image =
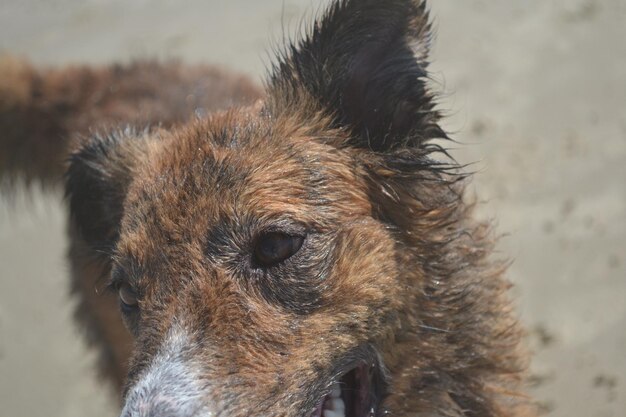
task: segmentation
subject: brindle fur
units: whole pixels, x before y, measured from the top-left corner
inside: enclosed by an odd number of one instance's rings
[[[104,374],[121,388],[129,357],[130,368],[126,385],[129,398],[155,410],[158,396],[135,400],[135,388],[174,338],[181,348],[166,358],[193,370],[177,386],[170,380],[162,385],[179,394],[173,401],[182,411],[188,398],[225,416],[307,416],[332,383],[355,358],[376,359],[384,390],[377,416],[534,416],[529,400],[519,391],[527,359],[520,347],[521,331],[506,293],[505,264],[492,259],[493,240],[488,225],[472,220],[472,206],[463,200],[465,176],[435,139],[446,139],[426,81],[430,25],[424,3],[414,0],[338,0],[311,28],[307,36],[280,54],[267,81],[262,102],[250,82],[207,68],[186,68],[178,65],[138,64],[127,68],[75,69],[41,72],[17,64],[1,67],[25,86],[8,82],[2,91],[2,148],[20,157],[0,163],[3,173],[49,181],[58,169],[57,159],[66,152],[65,139],[102,122],[140,125],[139,129],[124,128],[109,134],[80,135],[70,155],[66,186],[70,212],[70,257],[74,291],[80,300],[78,315],[101,354]],[[307,235],[301,251],[274,268],[255,268],[250,257],[256,236],[269,229]],[[122,326],[114,295],[94,292],[109,278],[116,285],[131,285],[139,294],[140,312],[125,315],[128,331]],[[199,107],[213,112],[183,123]]]

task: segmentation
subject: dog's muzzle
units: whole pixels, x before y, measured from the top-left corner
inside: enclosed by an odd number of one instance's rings
[[[185,356],[185,352],[188,348],[187,339],[182,331],[171,332],[159,352],[153,359],[150,366],[141,374],[137,381],[127,392],[125,404],[120,417],[211,417],[216,415],[206,401],[207,396],[206,385],[201,383],[202,379]]]

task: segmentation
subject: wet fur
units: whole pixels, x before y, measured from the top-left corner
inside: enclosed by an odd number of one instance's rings
[[[78,316],[101,353],[103,373],[121,388],[130,358],[127,407],[135,406],[140,387],[176,331],[186,336],[180,360],[191,364],[223,415],[304,416],[353,359],[377,360],[385,387],[382,408],[396,416],[534,416],[520,388],[527,359],[520,347],[521,332],[508,298],[505,264],[491,258],[493,240],[488,226],[472,220],[472,206],[464,201],[465,176],[434,139],[446,140],[426,82],[430,26],[424,3],[410,0],[337,1],[303,38],[280,54],[268,78],[264,100],[251,105],[258,95],[250,82],[208,69],[140,64],[124,69],[73,69],[39,73],[27,66],[13,72],[26,84],[57,86],[48,88],[2,89],[4,124],[16,113],[25,121],[1,140],[2,147],[25,157],[0,164],[3,174],[47,181],[56,177],[70,136],[79,138],[70,155],[66,186],[70,212],[70,257],[74,291],[81,301]],[[299,253],[271,271],[255,268],[248,257],[256,235],[272,228],[308,236]],[[107,281],[132,284],[141,298],[141,314],[124,316],[129,333],[122,324],[114,294],[94,294]],[[138,129],[125,128],[85,137],[88,128],[101,122],[139,125]],[[222,86],[221,95],[206,87],[186,100],[197,79]],[[79,88],[66,74],[80,74],[91,89]],[[199,106],[212,113],[186,122]],[[54,161],[48,161],[38,148],[53,149]],[[121,91],[108,88],[118,82],[125,86]],[[42,105],[69,101],[72,105]]]

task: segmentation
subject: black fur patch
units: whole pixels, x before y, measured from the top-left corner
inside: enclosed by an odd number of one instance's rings
[[[377,151],[386,151],[409,146],[418,146],[428,139],[446,136],[437,123],[439,115],[434,109],[433,96],[427,91],[427,52],[430,39],[430,24],[424,2],[415,0],[345,0],[334,3],[322,19],[316,22],[309,34],[296,45],[290,45],[274,68],[269,83],[271,93],[280,95],[289,103],[297,101],[302,88],[334,117],[334,127],[347,128],[354,133],[353,145]]]
[[[66,173],[66,197],[69,202],[70,214],[81,235],[90,246],[96,250],[110,253],[118,238],[119,227],[123,212],[123,205],[127,189],[132,177],[131,173],[134,157],[130,155],[124,156],[125,142],[132,140],[138,140],[141,136],[131,129],[127,129],[104,136],[96,135],[91,138],[76,152],[70,156],[68,169]],[[128,154],[135,149],[128,148]]]

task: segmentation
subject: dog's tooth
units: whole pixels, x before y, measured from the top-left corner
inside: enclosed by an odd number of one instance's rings
[[[339,398],[331,398],[330,402],[332,410],[334,411],[343,413],[345,409],[345,405],[343,399]]]
[[[330,394],[331,398],[340,398],[341,394],[341,389],[339,383],[335,383],[332,387],[331,392]]]
[[[345,413],[342,411],[336,411],[328,410],[324,410],[323,413],[323,417],[345,417]]]

